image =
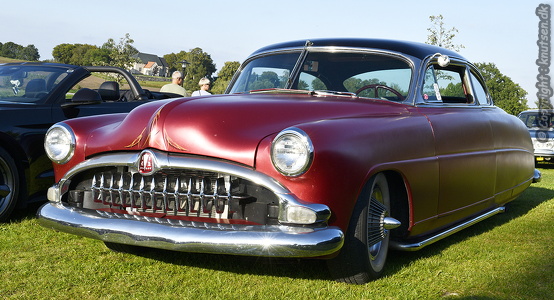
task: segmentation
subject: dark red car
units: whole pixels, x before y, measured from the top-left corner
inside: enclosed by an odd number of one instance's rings
[[[478,70],[457,53],[430,45],[399,41],[364,39],[324,39],[278,44],[260,49],[244,62],[228,88],[228,94],[152,102],[138,107],[128,114],[116,114],[68,120],[52,126],[46,137],[45,147],[54,163],[57,184],[49,190],[49,202],[38,212],[42,226],[101,240],[110,248],[119,251],[132,251],[140,247],[160,248],[181,251],[276,257],[326,258],[332,276],[341,282],[364,283],[381,275],[384,267],[388,249],[417,250],[474,223],[504,210],[503,205],[517,197],[540,175],[534,170],[533,149],[528,131],[521,121],[494,106]]]

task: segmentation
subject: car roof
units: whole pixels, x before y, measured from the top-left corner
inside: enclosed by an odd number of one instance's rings
[[[301,40],[279,43],[267,46],[259,49],[251,54],[251,56],[266,52],[297,48],[302,49],[309,41],[313,47],[343,47],[366,48],[384,50],[388,50],[406,54],[420,59],[424,59],[428,56],[436,53],[440,53],[452,57],[456,57],[465,60],[465,58],[458,53],[447,49],[432,45],[421,43],[400,40],[378,39],[350,38],[329,38],[325,39],[317,39]]]

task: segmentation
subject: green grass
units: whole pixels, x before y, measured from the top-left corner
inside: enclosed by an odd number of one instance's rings
[[[8,223],[0,223],[0,296],[9,299],[265,299],[554,299],[554,165],[543,165],[543,182],[533,185],[521,196],[510,204],[506,213],[498,215],[417,252],[391,252],[385,277],[362,286],[347,285],[331,281],[323,262],[315,260],[274,260],[245,257],[181,253],[155,250],[137,255],[110,252],[100,241],[75,236],[46,229],[38,225],[34,215],[36,208],[20,213]]]
[[[6,63],[21,62],[22,60],[8,58],[0,56],[0,63]]]

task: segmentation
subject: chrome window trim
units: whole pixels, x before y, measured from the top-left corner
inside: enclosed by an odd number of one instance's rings
[[[375,48],[352,47],[340,46],[309,46],[275,49],[258,53],[248,58],[241,65],[230,82],[225,92],[226,94],[230,92],[231,87],[236,83],[236,81],[244,69],[244,67],[253,60],[266,56],[291,53],[298,52],[299,58],[294,68],[291,72],[291,77],[296,76],[297,77],[304,59],[308,56],[310,52],[331,52],[366,53],[371,54],[388,56],[402,60],[408,64],[411,70],[411,74],[408,94],[402,103],[414,105],[417,93],[418,81],[419,74],[416,73],[416,66],[419,62],[419,59],[403,53],[391,50],[386,50]]]

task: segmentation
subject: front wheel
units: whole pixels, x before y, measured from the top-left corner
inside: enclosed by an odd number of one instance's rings
[[[358,284],[363,284],[380,277],[384,269],[389,245],[389,230],[398,227],[400,223],[389,216],[391,206],[389,189],[386,176],[380,173],[372,177],[365,186],[356,203],[345,239],[344,245],[337,257],[327,261],[330,273],[337,281]]]
[[[4,149],[0,148],[0,221],[6,220],[11,214],[17,204],[20,192],[20,174],[16,164],[12,157]]]

